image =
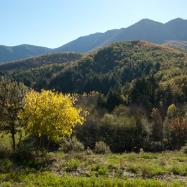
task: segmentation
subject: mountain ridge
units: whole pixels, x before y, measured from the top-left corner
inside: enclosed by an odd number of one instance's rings
[[[109,30],[105,32],[99,32],[80,37],[65,44],[59,47],[54,49],[26,44],[15,46],[6,46],[0,45],[0,64],[25,58],[44,55],[48,53],[73,52],[83,53],[92,51],[93,50],[111,44],[115,42],[129,41],[138,40],[143,40],[159,44],[167,43],[169,41],[174,41],[183,42],[187,41],[187,20],[180,18],[173,19],[165,23],[158,22],[147,18],[139,21],[126,28],[115,29]],[[179,46],[181,45],[176,45]]]
[[[50,48],[39,46],[32,45],[26,44],[20,44],[22,45],[12,46],[8,46],[0,45],[0,64],[2,63],[21,59],[36,56],[38,56],[49,53],[51,50]]]
[[[187,20],[181,18],[177,18],[164,23],[159,22],[149,19],[145,18],[147,19],[143,19],[136,23],[126,28],[115,29],[106,31],[107,32],[101,33],[101,32],[80,37],[60,47],[55,49],[55,50],[60,51],[66,51],[83,52],[87,52],[96,48],[113,43],[114,42],[122,41],[139,40],[144,40],[155,43],[160,44],[164,43],[170,40],[182,40],[187,41]],[[183,28],[184,32],[180,32],[183,30],[180,28]],[[177,24],[177,29],[174,25]]]

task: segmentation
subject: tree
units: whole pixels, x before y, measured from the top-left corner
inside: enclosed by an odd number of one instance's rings
[[[149,111],[151,111],[152,108],[159,106],[159,85],[157,79],[153,76],[151,75],[147,77],[142,77],[132,82],[132,86],[130,90],[129,99],[129,103],[132,103],[138,105],[143,106]]]
[[[175,105],[176,104],[172,104],[168,107],[167,112],[167,116],[170,118],[175,117],[177,113],[176,114],[177,109]]]
[[[24,126],[26,131],[38,139],[39,143],[39,147],[43,147],[46,139],[48,143],[51,141],[56,141],[66,136],[70,136],[74,127],[79,124],[82,125],[85,120],[84,115],[83,117],[84,112],[81,108],[77,108],[74,106],[76,99],[72,96],[59,93],[52,91],[46,91],[42,90],[41,92],[31,91],[26,94],[24,101],[24,107],[23,111],[19,115],[20,119],[24,122]]]
[[[152,126],[152,136],[154,141],[162,141],[163,137],[163,120],[160,112],[158,108],[153,108],[152,111],[151,116],[153,121]]]
[[[22,102],[27,89],[23,84],[7,80],[3,79],[0,82],[0,129],[9,133],[11,133],[12,141],[12,147],[15,152],[16,147],[16,143],[15,136],[20,127],[19,125],[18,114],[22,108],[23,106],[23,102]]]
[[[174,147],[179,148],[185,144],[187,140],[187,120],[183,117],[177,117],[171,121],[171,125],[170,129],[171,133],[171,142],[172,146],[176,146]]]

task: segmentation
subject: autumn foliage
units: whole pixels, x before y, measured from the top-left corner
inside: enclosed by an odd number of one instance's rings
[[[40,139],[46,136],[49,141],[56,141],[66,136],[70,136],[72,133],[72,129],[77,125],[83,125],[85,118],[80,114],[84,112],[81,109],[74,106],[76,99],[72,96],[59,93],[52,91],[46,91],[44,90],[40,92],[31,91],[26,94],[24,101],[23,111],[18,115],[23,122],[25,128],[28,133]]]
[[[171,130],[172,144],[179,146],[180,149],[180,145],[184,145],[185,141],[187,138],[187,120],[183,117],[176,117],[176,118],[172,120],[170,126],[171,124]]]

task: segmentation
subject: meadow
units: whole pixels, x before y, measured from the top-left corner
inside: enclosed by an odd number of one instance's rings
[[[39,187],[52,186],[56,187],[60,186],[69,187],[77,186],[79,187],[90,186],[97,187],[95,186],[112,187],[114,186],[127,187],[145,186],[150,187],[158,187],[187,186],[187,156],[184,150],[178,151],[168,151],[157,153],[147,153],[142,150],[138,153],[133,152],[129,153],[117,154],[112,153],[104,154],[96,154],[90,150],[86,150],[81,152],[73,152],[65,153],[60,150],[53,152],[41,153],[34,157],[32,157],[24,152],[11,153],[11,149],[8,136],[1,136],[0,146],[1,150],[0,161],[0,187],[35,187]]]

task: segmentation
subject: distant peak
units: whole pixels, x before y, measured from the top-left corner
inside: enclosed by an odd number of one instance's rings
[[[153,20],[146,18],[142,19],[138,22],[155,22]]]
[[[173,23],[178,23],[182,22],[187,21],[187,20],[180,18],[177,18],[173,19],[167,22],[166,24]]]
[[[177,18],[172,20],[170,21],[184,21],[186,20],[181,18]]]
[[[145,19],[142,19],[138,22],[135,24],[163,24],[161,23],[147,18],[143,18]]]

